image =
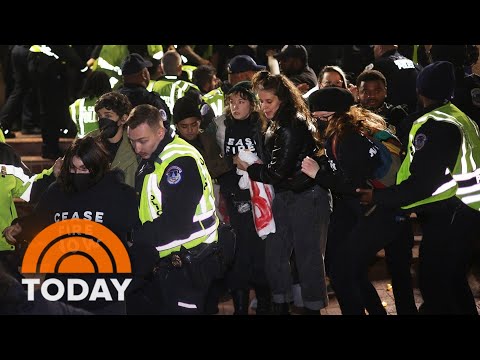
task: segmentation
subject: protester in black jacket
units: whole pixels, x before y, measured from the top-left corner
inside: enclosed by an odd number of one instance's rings
[[[266,161],[262,164],[257,163],[249,165],[235,156],[234,161],[239,169],[246,170],[252,180],[274,185],[276,194],[273,204],[273,213],[277,232],[266,237],[266,269],[273,295],[273,311],[278,314],[288,313],[289,294],[292,286],[289,258],[294,248],[301,287],[303,300],[307,313],[320,314],[319,310],[328,305],[323,258],[326,244],[326,237],[331,208],[330,203],[331,199],[329,191],[315,184],[306,175],[301,173],[301,164],[304,157],[313,155],[317,149],[316,141],[319,137],[312,117],[300,92],[290,80],[283,75],[272,75],[266,71],[260,71],[252,79],[253,87],[258,93],[262,111],[261,116],[264,128],[266,128],[265,157]],[[310,210],[305,214],[305,208]]]
[[[147,87],[150,81],[150,74],[147,68],[152,66],[151,62],[145,59],[140,55],[136,53],[132,53],[125,58],[121,67],[124,84],[119,90],[120,93],[127,96],[133,108],[142,104],[148,104],[153,106],[160,110],[161,116],[166,128],[170,125],[171,115],[170,111],[164,100],[160,97],[158,93],[148,91]]]
[[[256,315],[269,314],[271,305],[271,294],[265,272],[265,242],[258,236],[255,226],[253,209],[254,205],[251,200],[250,190],[239,188],[239,177],[235,168],[219,178],[220,191],[225,200],[231,224],[237,234],[237,250],[235,260],[231,270],[227,274],[227,283],[233,298],[236,315],[248,315],[250,285],[254,288],[257,299]],[[238,155],[241,150],[249,151],[257,155],[261,161],[265,161],[263,150],[263,137],[261,131],[261,123],[258,111],[258,101],[252,90],[252,85],[250,81],[242,81],[234,85],[227,94],[226,99],[228,105],[225,115],[225,134],[221,137],[225,139],[223,146],[225,157],[231,163],[233,157]]]
[[[410,273],[412,236],[408,234],[410,227],[406,220],[397,223],[397,212],[382,208],[377,209],[360,205],[354,189],[359,186],[367,186],[376,178],[378,169],[384,166],[380,147],[384,145],[373,142],[370,137],[373,133],[386,129],[386,123],[381,117],[365,109],[355,106],[353,97],[348,90],[333,87],[320,90],[310,96],[309,102],[316,102],[315,106],[330,114],[325,132],[326,141],[325,145],[326,155],[319,159],[320,165],[311,158],[304,159],[301,169],[318,183],[331,189],[334,196],[334,209],[330,224],[326,259],[328,272],[343,314],[352,315],[364,315],[366,309],[369,314],[386,314],[379,296],[368,278],[369,264],[379,250],[385,248],[387,260],[392,277],[397,313],[402,314],[415,314],[416,310]],[[394,181],[397,169],[389,179]]]
[[[15,243],[18,237],[30,241],[42,230],[48,226],[57,222],[68,219],[85,219],[97,222],[108,228],[122,241],[123,245],[127,248],[128,235],[138,221],[138,214],[136,194],[133,188],[123,183],[123,174],[118,171],[109,171],[109,165],[108,154],[100,139],[91,137],[86,137],[81,139],[77,139],[67,151],[58,180],[49,187],[42,197],[32,214],[19,220],[19,222],[5,230],[6,240]],[[121,301],[88,301],[88,297],[83,300],[72,304],[97,314],[125,314],[125,302]],[[65,282],[70,278],[80,278],[90,283],[90,291],[96,279],[107,274],[51,274],[52,277],[59,278]],[[117,292],[113,286],[108,282],[111,295]],[[66,301],[65,296],[61,301]]]

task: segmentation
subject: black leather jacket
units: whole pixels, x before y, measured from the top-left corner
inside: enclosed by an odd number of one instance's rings
[[[314,185],[313,180],[301,172],[301,163],[306,156],[312,156],[317,149],[315,141],[311,133],[307,127],[307,123],[301,115],[293,113],[284,109],[280,109],[270,124],[265,135],[265,160],[264,164],[254,164],[248,167],[248,172],[251,179],[257,181],[274,185],[276,191],[278,192],[287,190],[302,191]]]

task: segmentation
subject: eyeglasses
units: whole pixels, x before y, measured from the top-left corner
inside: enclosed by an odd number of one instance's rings
[[[343,82],[342,80],[338,80],[333,82],[329,81],[322,81],[321,84],[324,87],[343,87]]]

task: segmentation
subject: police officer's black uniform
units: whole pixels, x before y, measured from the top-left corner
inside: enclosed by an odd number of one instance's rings
[[[62,154],[59,146],[60,128],[65,129],[71,120],[68,110],[68,106],[73,100],[68,98],[69,90],[67,66],[79,72],[86,66],[82,61],[73,48],[67,45],[46,45],[50,47],[52,52],[58,56],[58,60],[53,56],[49,56],[41,52],[30,52],[28,60],[29,73],[32,77],[32,84],[38,98],[40,110],[40,124],[42,132],[43,145],[42,150],[42,157],[55,159]]]
[[[118,91],[127,97],[132,105],[132,108],[142,104],[148,104],[153,106],[160,110],[163,110],[165,113],[164,126],[168,128],[171,118],[171,114],[169,109],[165,102],[157,93],[153,92],[149,92],[146,88],[141,85],[137,84],[124,84]]]
[[[202,243],[188,250],[182,247],[180,254],[174,253],[160,259],[157,247],[169,243],[174,240],[187,238],[193,233],[195,224],[192,220],[199,202],[203,194],[202,183],[195,160],[188,156],[176,158],[170,163],[170,167],[175,166],[181,170],[180,181],[173,184],[165,173],[158,185],[162,195],[162,202],[175,206],[164,206],[161,216],[152,221],[145,222],[134,234],[131,250],[133,268],[136,275],[133,286],[134,291],[127,299],[127,313],[132,314],[204,314],[204,305],[208,289],[213,278],[219,274],[217,257],[213,256],[214,245]],[[170,128],[148,160],[143,158],[138,167],[135,184],[137,193],[141,194],[145,176],[153,172],[158,156],[173,139],[173,132]],[[196,304],[196,308],[182,307],[178,299],[183,299],[185,303]]]
[[[386,78],[388,86],[388,102],[394,106],[398,105],[407,104],[409,114],[417,110],[416,79],[420,69],[419,65],[415,64],[409,59],[401,55],[397,50],[393,49],[384,53],[380,58],[375,60],[373,64],[373,69],[381,72]]]
[[[419,279],[424,303],[419,309],[421,313],[432,314],[444,313],[461,314],[477,314],[475,302],[465,276],[472,251],[472,240],[476,233],[472,230],[479,221],[479,214],[464,204],[455,196],[447,199],[416,207],[415,210],[421,223],[423,236],[420,250]],[[454,168],[461,143],[460,133],[455,125],[444,122],[428,121],[421,129],[421,133],[417,135],[418,140],[414,142],[416,150],[414,160],[410,167],[411,176],[398,186],[374,191],[373,196],[374,203],[390,207],[398,207],[407,205],[431,196],[441,183],[445,183],[445,168]],[[423,113],[430,112],[440,105],[436,104],[424,109]]]

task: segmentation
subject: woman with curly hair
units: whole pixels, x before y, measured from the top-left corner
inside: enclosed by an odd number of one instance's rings
[[[277,314],[288,314],[291,295],[292,280],[289,259],[294,249],[302,296],[306,314],[320,314],[320,310],[328,305],[325,277],[324,258],[331,207],[331,197],[329,191],[317,185],[301,171],[301,161],[307,156],[312,156],[318,149],[319,134],[309,110],[300,92],[291,81],[283,75],[272,75],[267,71],[259,71],[252,79],[253,87],[259,97],[261,108],[260,114],[265,134],[264,163],[249,165],[237,158],[233,159],[239,169],[246,170],[252,180],[273,185],[276,193],[273,203],[273,213],[276,226],[276,233],[270,234],[266,239],[266,271],[273,296],[273,312]]]
[[[376,186],[384,187],[394,185],[400,162],[399,156],[393,155],[389,152],[400,145],[394,136],[388,133],[386,123],[382,117],[366,109],[354,105],[354,98],[348,90],[334,87],[319,90],[309,97],[310,106],[321,110],[321,120],[326,121],[327,125],[324,133],[325,143],[325,155],[315,159],[307,156],[303,161],[301,170],[319,184],[331,189],[334,196],[334,210],[331,218],[326,260],[328,273],[343,314],[352,315],[374,314],[380,315],[387,314],[376,291],[368,278],[368,267],[378,251],[385,247],[386,261],[391,274],[398,314],[415,314],[417,310],[415,305],[410,271],[411,259],[411,248],[413,237],[407,217],[395,210],[360,204],[355,189]],[[389,144],[375,139],[389,139]]]

